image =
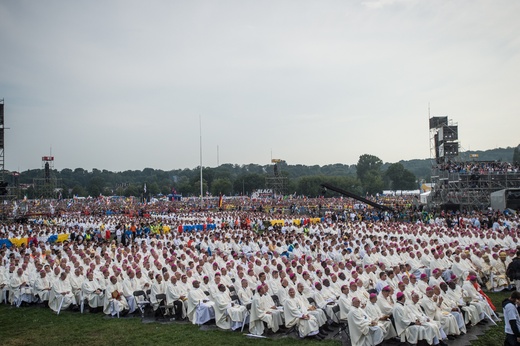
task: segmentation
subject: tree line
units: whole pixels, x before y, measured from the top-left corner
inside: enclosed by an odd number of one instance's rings
[[[119,195],[124,196],[152,196],[174,194],[185,196],[200,196],[200,167],[190,169],[164,170],[149,168],[119,172],[113,172],[94,168],[91,172],[83,168],[55,170],[51,170],[47,180],[43,169],[35,169],[22,172],[10,183],[12,193],[26,198],[55,197],[69,198],[75,196]],[[290,165],[283,161],[278,163],[277,174],[286,178],[287,185],[286,193],[314,197],[322,195],[320,183],[327,182],[357,194],[375,194],[385,189],[400,190],[418,189],[417,176],[405,167],[402,163],[384,164],[381,159],[373,155],[365,154],[360,156],[357,165],[333,164],[321,166]],[[256,190],[266,188],[266,178],[274,176],[274,166],[253,164],[244,165],[224,164],[217,167],[202,167],[203,194],[220,195],[249,195]],[[41,184],[53,185],[51,191],[42,189]],[[52,196],[42,196],[42,190],[52,194]]]

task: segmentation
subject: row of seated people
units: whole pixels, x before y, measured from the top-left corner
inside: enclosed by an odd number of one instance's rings
[[[454,280],[423,288],[408,282],[400,282],[397,289],[389,285],[379,290],[368,291],[356,281],[341,286],[341,294],[332,289],[328,279],[316,283],[311,291],[297,280],[282,279],[280,284],[270,289],[264,272],[260,274],[260,284],[253,291],[248,280],[243,279],[238,283],[227,285],[220,282],[220,275],[215,275],[212,285],[208,285],[209,278],[205,277],[203,283],[197,280],[187,283],[186,276],[179,277],[166,273],[156,275],[151,283],[142,285],[133,271],[128,270],[128,279],[120,280],[113,275],[106,281],[96,279],[92,272],[88,272],[79,289],[74,289],[65,270],[49,277],[45,270],[40,271],[40,276],[31,286],[24,280],[23,269],[19,268],[16,272],[12,271],[8,284],[2,284],[2,300],[18,306],[24,303],[44,303],[57,313],[66,308],[88,306],[91,311],[102,310],[106,315],[142,314],[147,304],[159,315],[188,320],[199,325],[213,321],[220,329],[243,330],[248,323],[249,332],[256,335],[263,335],[266,328],[274,333],[286,328],[296,329],[300,337],[325,338],[332,324],[346,325],[354,345],[377,344],[396,337],[403,341],[414,343],[423,339],[432,344],[443,344],[445,340],[465,333],[468,326],[497,319],[492,305],[478,285],[476,276],[471,273],[461,285]]]

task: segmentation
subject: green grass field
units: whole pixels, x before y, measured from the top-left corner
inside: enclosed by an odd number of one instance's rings
[[[489,346],[494,345],[499,346],[503,344],[505,338],[504,325],[504,321],[499,322],[497,326],[494,326],[489,329],[484,336],[479,337],[479,339],[472,342],[471,344],[474,346]],[[502,313],[502,301],[510,296],[511,292],[507,291],[506,292],[492,293],[488,293],[488,295],[497,309],[496,313]]]
[[[196,326],[189,324],[174,323],[170,324],[152,323],[142,324],[140,318],[105,318],[103,314],[95,314],[64,311],[59,315],[53,314],[49,308],[29,307],[16,308],[0,304],[0,345],[86,345],[90,346],[101,345],[164,345],[168,344],[183,345],[287,345],[308,344],[317,344],[317,341],[287,337],[268,339],[246,338],[241,332],[231,332],[215,330],[207,331],[202,331]],[[504,338],[504,326],[502,321],[499,326],[491,328],[487,333],[471,344],[477,346],[502,345]],[[511,293],[500,293],[490,294],[498,312],[502,312],[501,301]],[[319,345],[340,345],[340,341],[323,340]]]

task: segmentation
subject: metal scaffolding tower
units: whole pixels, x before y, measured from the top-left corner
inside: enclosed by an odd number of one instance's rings
[[[280,174],[279,168],[279,164],[283,162],[283,160],[277,159],[272,159],[270,163],[273,163],[273,175],[266,177],[266,188],[272,190],[274,196],[282,196],[287,194],[288,182],[288,178]]]
[[[492,166],[494,162],[476,161],[463,161],[459,155],[458,126],[450,121],[446,115],[429,118],[430,138],[430,157],[432,165],[431,177],[433,185],[430,202],[434,208],[451,209],[483,209],[489,207],[491,202],[490,196],[492,192],[504,189],[520,188],[520,174],[513,172],[491,172],[485,168]]]

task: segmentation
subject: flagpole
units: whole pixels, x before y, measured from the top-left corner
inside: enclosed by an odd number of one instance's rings
[[[200,149],[200,190],[201,208],[203,204],[203,181],[202,162],[202,138],[201,121],[201,117],[199,113],[199,131],[200,141],[199,145]]]

